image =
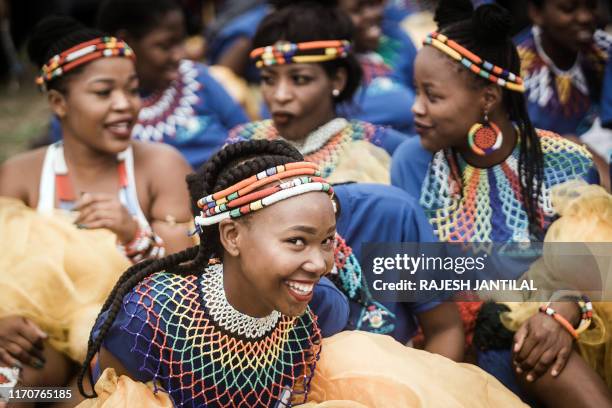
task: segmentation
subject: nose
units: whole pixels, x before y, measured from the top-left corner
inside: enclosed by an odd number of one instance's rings
[[[317,275],[317,277],[320,277],[327,273],[331,268],[333,261],[333,253],[325,252],[321,250],[312,250],[307,259],[302,266],[303,270],[309,273]]]
[[[289,102],[293,99],[293,88],[290,83],[287,79],[282,78],[278,80],[278,81],[274,89],[273,93],[274,101],[280,104],[285,104]]]
[[[122,91],[118,91],[114,93],[112,103],[112,109],[118,111],[122,111],[129,110],[132,106],[132,101],[133,97]]]
[[[593,24],[595,20],[595,14],[594,10],[586,6],[583,6],[578,8],[576,16],[576,21],[580,24],[585,26],[589,26]]]
[[[418,94],[416,94],[415,97],[414,102],[411,109],[413,114],[415,117],[424,116],[426,112],[425,106],[423,102],[422,97]]]

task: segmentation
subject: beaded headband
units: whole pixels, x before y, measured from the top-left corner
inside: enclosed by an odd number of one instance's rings
[[[83,64],[100,58],[121,56],[135,60],[135,55],[133,51],[127,43],[114,37],[100,37],[77,45],[52,57],[47,64],[42,67],[40,75],[36,79],[37,85],[44,91],[48,82]]]
[[[433,32],[424,39],[423,44],[432,46],[456,60],[476,74],[490,81],[510,90],[523,93],[525,90],[523,80],[517,75],[491,63],[479,57],[443,34]]]
[[[342,58],[346,58],[351,49],[351,42],[344,40],[323,40],[321,41],[315,41],[296,43],[292,43],[285,41],[279,41],[273,45],[257,48],[251,51],[250,58],[256,61],[256,66],[259,68],[266,66],[281,65],[295,63],[309,63],[322,62]]]
[[[310,192],[321,191],[333,196],[333,188],[321,177],[316,164],[308,162],[296,162],[270,168],[223,190],[198,200],[197,204],[202,210],[195,220],[197,231],[201,233],[201,227],[218,223],[227,218],[237,218],[269,206],[275,203],[292,197]],[[259,188],[289,177],[296,177],[296,178],[262,190],[254,191]]]

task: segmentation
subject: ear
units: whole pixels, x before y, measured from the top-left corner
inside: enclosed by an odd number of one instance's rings
[[[67,103],[66,96],[60,92],[53,89],[48,92],[48,101],[52,110],[56,116],[60,119],[66,118],[67,107]]]
[[[483,90],[482,96],[483,110],[484,110],[490,113],[496,110],[501,104],[503,100],[503,89],[499,86],[495,84],[491,84],[486,86]]]
[[[338,90],[341,94],[342,92],[346,86],[347,80],[347,72],[345,68],[342,67],[338,69],[337,70],[332,79],[332,89]]]
[[[527,14],[530,20],[533,24],[537,26],[541,26],[543,23],[543,16],[542,9],[545,5],[542,5],[542,8],[540,8],[536,6],[536,5],[529,1],[527,3]]]
[[[223,247],[228,254],[234,257],[240,256],[240,246],[242,239],[241,240],[244,227],[242,224],[234,220],[226,219],[221,221],[219,225],[220,242]]]

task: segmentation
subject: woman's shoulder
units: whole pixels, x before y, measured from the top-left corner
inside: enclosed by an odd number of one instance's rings
[[[134,165],[139,168],[145,168],[152,171],[155,176],[159,175],[160,171],[178,169],[184,171],[190,168],[188,163],[178,150],[174,147],[165,143],[145,142],[135,140],[131,143],[134,157]]]
[[[47,146],[39,148],[21,153],[20,153],[8,159],[0,165],[0,195],[12,196],[24,200],[29,196],[28,192],[38,190],[41,174],[47,148]]]
[[[590,180],[594,170],[594,165],[591,154],[586,147],[550,131],[538,129],[537,132],[540,141],[543,158],[546,181],[551,184],[555,184],[575,178],[582,178]]]
[[[149,316],[152,311],[154,316],[163,313],[173,312],[173,308],[179,307],[189,295],[195,296],[198,292],[198,281],[196,275],[184,276],[165,271],[159,271],[145,278],[135,285],[124,297],[123,302],[126,308],[128,314],[136,314],[145,312]]]

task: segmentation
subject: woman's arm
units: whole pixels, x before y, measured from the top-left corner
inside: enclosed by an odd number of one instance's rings
[[[457,307],[454,302],[444,302],[433,308],[417,315],[424,334],[425,340],[425,350],[434,353],[442,355],[455,361],[463,361],[464,353],[464,334],[463,327]]]

